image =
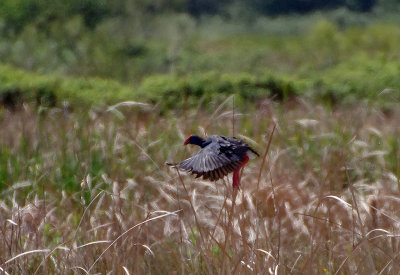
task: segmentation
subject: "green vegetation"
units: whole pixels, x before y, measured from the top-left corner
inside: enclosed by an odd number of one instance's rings
[[[2,103],[9,107],[14,107],[19,105],[24,102],[35,102],[42,106],[53,107],[57,105],[61,105],[64,101],[68,102],[74,106],[84,106],[110,104],[132,97],[133,92],[130,88],[120,84],[115,81],[96,78],[71,78],[53,75],[40,75],[35,73],[31,73],[5,65],[0,65],[0,98]]]
[[[346,60],[328,68],[317,71],[304,69],[292,75],[281,73],[266,72],[261,74],[241,73],[222,73],[212,72],[191,74],[186,76],[170,75],[157,75],[145,77],[136,85],[126,86],[115,81],[96,78],[75,78],[53,75],[43,75],[27,72],[7,66],[0,66],[1,79],[0,88],[0,96],[3,103],[7,105],[11,105],[27,101],[35,101],[42,105],[55,106],[60,105],[65,102],[78,106],[113,104],[121,101],[132,100],[154,104],[161,103],[163,110],[172,110],[184,107],[196,107],[201,101],[218,105],[227,95],[236,94],[238,99],[238,106],[249,106],[265,98],[271,98],[282,101],[298,96],[302,96],[331,104],[352,104],[359,100],[374,102],[376,106],[390,108],[399,101],[400,97],[399,89],[400,85],[400,62],[389,60],[383,55],[375,59],[358,56]]]
[[[113,46],[105,41],[100,27],[93,32],[72,25],[64,27],[76,31],[83,30],[84,38],[88,33],[90,39],[83,41],[79,39],[74,47],[83,44],[83,60],[75,49],[62,49],[62,57],[46,48],[51,41],[45,37],[42,43],[31,47],[45,47],[33,51],[33,57],[27,57],[25,46],[13,49],[8,54],[7,46],[3,47],[4,57],[13,63],[24,67],[33,60],[40,69],[35,73],[26,72],[7,65],[1,65],[0,89],[3,102],[13,97],[19,100],[34,100],[52,105],[58,105],[65,101],[95,105],[113,104],[120,101],[131,100],[156,104],[161,102],[163,110],[197,107],[199,102],[212,102],[217,106],[225,96],[234,93],[238,96],[238,104],[250,105],[266,97],[282,100],[299,95],[333,104],[342,103],[353,103],[358,100],[367,100],[387,109],[399,99],[400,56],[397,49],[400,42],[400,32],[398,27],[388,24],[375,24],[363,27],[349,27],[342,29],[331,21],[315,19],[316,24],[303,34],[273,35],[254,31],[247,34],[234,34],[215,37],[205,37],[200,33],[194,37],[195,28],[184,30],[173,43],[166,38],[117,43]],[[106,33],[116,37],[111,41],[121,41],[122,34],[110,34],[115,31],[113,26]],[[11,46],[25,45],[23,32]],[[64,76],[65,70],[80,74],[79,78]],[[186,25],[188,18],[181,16],[182,24]],[[49,73],[47,69],[55,69],[56,73]],[[54,63],[48,67],[49,59]],[[74,24],[80,22],[73,19]],[[58,64],[62,59],[63,65]]]
[[[27,25],[31,23],[39,23],[44,24],[56,20],[62,21],[77,15],[82,17],[86,27],[93,28],[106,19],[116,17],[129,17],[135,12],[139,13],[160,14],[171,12],[178,13],[186,12],[191,15],[198,17],[207,14],[221,14],[227,16],[229,15],[229,10],[233,7],[241,7],[246,6],[248,10],[257,15],[264,14],[275,15],[291,13],[303,13],[315,10],[343,7],[357,11],[371,11],[377,4],[378,0],[331,0],[322,2],[316,0],[305,2],[300,0],[264,1],[256,0],[246,1],[242,0],[230,1],[226,1],[190,0],[186,1],[176,0],[171,1],[163,0],[156,1],[146,0],[137,1],[127,0],[119,0],[115,1],[105,0],[71,0],[67,2],[61,1],[41,0],[37,1],[33,0],[3,0],[0,4],[0,16],[4,21],[6,32],[19,32]],[[385,6],[397,4],[398,0],[384,0],[377,6]]]

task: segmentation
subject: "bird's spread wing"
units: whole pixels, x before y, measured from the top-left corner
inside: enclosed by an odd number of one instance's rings
[[[204,179],[209,179],[213,181],[217,180],[223,177],[229,173],[237,169],[240,165],[242,161],[241,159],[233,154],[229,154],[219,143],[215,143],[206,147],[201,150],[194,156],[185,160],[179,164],[179,168],[195,174],[199,177],[203,176]]]

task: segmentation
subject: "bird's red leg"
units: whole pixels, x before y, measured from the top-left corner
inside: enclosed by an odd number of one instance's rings
[[[233,176],[233,189],[238,188],[239,190],[240,186],[240,179],[239,177],[241,168],[249,161],[249,157],[245,155],[244,160],[238,168],[234,171]]]

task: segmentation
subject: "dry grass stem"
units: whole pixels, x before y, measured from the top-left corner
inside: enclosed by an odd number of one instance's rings
[[[51,109],[38,113],[30,104],[15,112],[0,110],[0,274],[89,274],[113,272],[119,274],[285,274],[369,274],[399,274],[400,220],[399,157],[398,142],[400,107],[389,112],[363,105],[331,108],[295,99],[284,104],[265,100],[248,112],[229,105],[230,97],[213,112],[179,110],[182,115],[167,114],[163,116],[137,108],[115,107],[123,116],[103,110],[72,111],[63,109]],[[195,152],[196,148],[183,148],[182,143],[187,133],[203,132],[231,135],[233,130],[263,153],[262,157],[249,161],[241,175],[241,189],[233,191],[229,177],[215,183],[197,179],[163,163],[177,163]]]

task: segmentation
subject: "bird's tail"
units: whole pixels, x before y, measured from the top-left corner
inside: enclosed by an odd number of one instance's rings
[[[248,148],[248,152],[247,150],[246,154],[250,159],[254,159],[256,155],[257,156],[259,157],[260,156],[258,152],[249,146]]]
[[[256,150],[250,147],[249,146],[250,151],[251,151],[256,155],[259,157],[260,155]]]

